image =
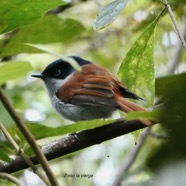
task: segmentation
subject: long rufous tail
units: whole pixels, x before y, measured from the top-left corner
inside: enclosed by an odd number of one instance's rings
[[[119,105],[119,109],[124,112],[126,113],[130,112],[139,111],[147,111],[146,109],[140,106],[135,103],[128,100],[124,98],[120,98],[117,102]],[[153,121],[140,119],[140,121],[145,125],[149,125],[147,126],[154,124],[154,123]]]

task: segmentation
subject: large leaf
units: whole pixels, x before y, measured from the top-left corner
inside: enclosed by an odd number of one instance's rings
[[[94,28],[97,30],[101,29],[112,23],[117,17],[120,12],[122,11],[126,4],[127,4],[128,0],[116,0],[114,1],[109,4],[108,4],[102,8],[97,17],[94,23]]]
[[[29,62],[17,62],[19,61],[13,62],[14,61],[10,62],[2,63],[0,65],[0,84],[2,84],[6,82],[8,80],[10,80],[26,75],[30,70],[31,72],[32,68]]]
[[[124,60],[123,60],[118,72],[118,75],[122,82],[132,91],[138,95],[146,99],[146,103],[142,103],[147,107],[152,106],[153,104],[155,93],[154,60],[154,33],[156,25],[163,11],[162,11],[158,17],[149,25],[136,41],[132,47],[127,54]],[[139,131],[133,133],[134,138],[136,142],[136,140],[139,134]],[[142,113],[139,117],[144,117]]]
[[[150,106],[153,104],[154,96],[154,81],[154,31],[157,23],[159,19],[159,17],[158,17],[149,25],[137,40],[127,54],[120,67],[118,73],[118,75],[122,82],[131,90],[140,96],[146,99],[147,100],[146,105],[146,106]]]
[[[3,33],[10,31],[21,26],[27,25],[33,23],[41,17],[46,11],[61,5],[65,4],[67,1],[63,0],[49,0],[45,1],[41,0],[1,0],[0,7],[0,16],[1,14],[0,21],[0,34]]]
[[[85,29],[83,25],[79,22],[72,19],[62,19],[55,15],[49,15],[44,17],[36,23],[32,25],[25,27],[22,28],[12,36],[10,40],[4,42],[4,44],[0,44],[0,55],[1,57],[19,54],[20,53],[35,53],[42,52],[42,51],[27,45],[24,43],[38,44],[36,43],[43,44],[59,42],[65,43],[73,41],[80,38],[81,35]]]
[[[160,95],[162,96],[163,95],[165,96],[167,92],[168,94],[167,88],[175,85],[179,82],[183,81],[185,79],[186,81],[186,73],[181,73],[183,74],[179,74],[171,76],[167,76],[159,78],[156,79],[156,95],[160,96]]]
[[[38,139],[55,136],[67,134],[76,132],[80,131],[94,128],[102,126],[108,124],[112,122],[112,120],[96,119],[98,120],[85,121],[81,122],[77,122],[73,124],[59,127],[50,127],[39,124],[27,124],[27,125],[32,133],[33,133],[36,138],[37,139]]]
[[[182,74],[173,75],[168,77],[158,78],[156,85],[158,95],[164,97],[164,107],[160,114],[160,118],[159,116],[160,121],[166,130],[168,134],[169,139],[162,145],[160,147],[156,153],[151,157],[150,162],[150,167],[159,170],[163,166],[167,166],[171,162],[180,162],[186,158],[186,136],[185,138],[186,125],[186,73]]]

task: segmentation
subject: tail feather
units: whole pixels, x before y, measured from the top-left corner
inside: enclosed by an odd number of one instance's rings
[[[119,99],[117,103],[118,103],[119,107],[120,110],[126,113],[130,112],[139,111],[147,111],[146,109],[140,106],[135,103],[128,100],[124,98],[120,98],[122,99]],[[142,120],[140,119],[141,122],[145,125],[150,125],[154,124],[154,122],[149,120]]]

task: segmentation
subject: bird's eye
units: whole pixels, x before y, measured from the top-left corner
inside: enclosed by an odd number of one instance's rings
[[[55,77],[59,76],[61,74],[61,70],[59,69],[55,71],[54,74]]]

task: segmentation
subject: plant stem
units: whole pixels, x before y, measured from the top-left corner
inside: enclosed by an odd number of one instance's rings
[[[47,186],[50,186],[50,184],[46,176],[41,172],[39,170],[31,161],[28,156],[24,153],[22,149],[20,149],[16,142],[14,140],[10,135],[6,129],[0,121],[0,128],[4,135],[15,149],[17,153],[18,154],[23,157],[23,158],[28,165],[32,168],[33,172],[39,176]]]
[[[0,174],[0,178],[5,179],[6,179],[12,182],[18,186],[24,186],[18,179],[11,175],[6,173],[1,172]]]
[[[44,156],[36,142],[35,138],[34,137],[31,133],[27,128],[26,126],[19,115],[17,114],[7,97],[3,91],[1,87],[0,88],[0,99],[2,103],[11,116],[15,122],[17,126],[20,130],[24,136],[25,138],[28,142],[36,155],[37,158],[46,174],[52,186],[59,186],[59,184],[55,178],[55,177],[49,165],[45,156]]]
[[[141,149],[141,148],[143,145],[151,129],[151,127],[146,128],[140,135],[136,146],[133,150],[132,150],[130,154],[129,154],[127,159],[123,159],[125,160],[122,162],[117,174],[116,175],[116,176],[112,185],[113,186],[120,186],[121,180],[122,175],[125,175],[128,171],[131,166],[134,162]]]
[[[168,1],[167,0],[163,0],[164,3],[168,11],[173,23],[176,30],[180,39],[185,50],[186,52],[186,43],[183,36],[180,31],[178,27],[178,25],[175,17],[172,10],[170,5]]]

